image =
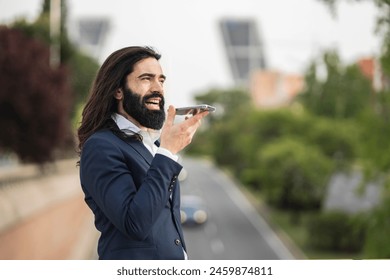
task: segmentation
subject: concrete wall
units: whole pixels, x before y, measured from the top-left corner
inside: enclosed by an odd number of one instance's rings
[[[12,167],[0,167],[0,259],[87,259],[96,259],[96,248],[97,232],[94,227],[92,214],[83,199],[83,195],[80,187],[76,159],[57,162],[48,168],[44,174],[34,165],[19,165]]]

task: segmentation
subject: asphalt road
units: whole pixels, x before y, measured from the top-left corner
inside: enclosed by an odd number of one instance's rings
[[[184,157],[182,163],[188,175],[181,183],[182,191],[182,195],[188,194],[201,196],[204,200],[209,213],[208,221],[204,225],[196,227],[184,227],[184,232],[189,258],[195,260],[213,259],[222,260],[242,260],[246,259],[251,260],[261,260],[294,259],[294,257],[242,193],[237,185],[225,174],[207,161]]]

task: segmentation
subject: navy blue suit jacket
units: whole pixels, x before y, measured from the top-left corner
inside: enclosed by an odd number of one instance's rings
[[[95,215],[95,226],[101,233],[98,245],[98,251],[99,259],[184,259],[183,249],[185,245],[180,220],[180,190],[177,178],[182,168],[180,164],[162,154],[156,154],[154,158],[141,141],[134,139],[123,140],[108,129],[97,132],[86,141],[83,147],[80,160],[80,179],[86,202]]]

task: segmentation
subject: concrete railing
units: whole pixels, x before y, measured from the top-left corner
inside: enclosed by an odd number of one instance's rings
[[[97,233],[93,225],[93,217],[91,212],[84,202],[78,175],[78,167],[76,167],[76,158],[57,162],[49,167],[44,173],[34,165],[19,165],[12,167],[0,167],[0,259],[95,259]]]

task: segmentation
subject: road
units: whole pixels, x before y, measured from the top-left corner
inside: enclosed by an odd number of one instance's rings
[[[190,259],[199,260],[205,259],[232,260],[241,260],[246,259],[250,260],[263,259],[271,260],[284,259],[294,259],[294,257],[242,193],[237,185],[224,173],[207,161],[184,157],[182,163],[186,170],[188,175],[186,179],[181,182],[182,191],[182,195],[188,194],[192,194],[200,196],[204,199],[209,213],[209,219],[205,225],[197,227],[185,227],[184,231],[187,248]]]

